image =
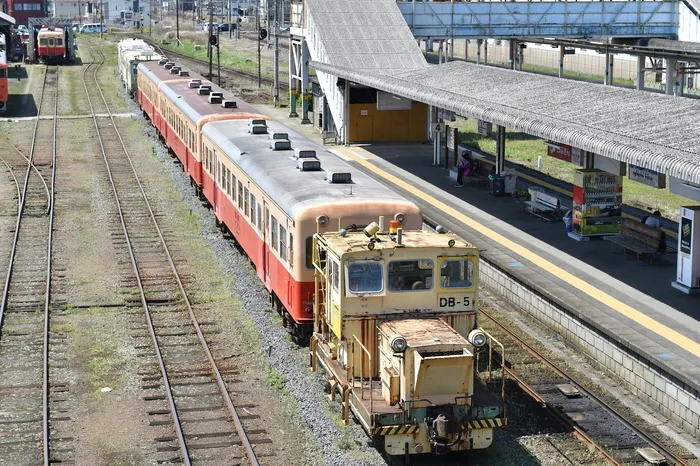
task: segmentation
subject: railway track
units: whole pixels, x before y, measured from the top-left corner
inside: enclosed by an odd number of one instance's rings
[[[3,162],[14,178],[18,197],[14,230],[0,302],[0,456],[4,464],[46,464],[50,462],[70,460],[72,449],[63,445],[58,456],[51,455],[49,440],[49,395],[59,387],[49,385],[49,353],[53,234],[58,95],[58,68],[50,65],[46,70],[37,115],[50,118],[36,119],[27,155],[15,146],[4,154]],[[22,180],[20,174],[23,169],[25,174]]]
[[[128,254],[133,286],[133,295],[146,317],[142,333],[143,345],[136,348],[155,354],[154,362],[144,366],[140,372],[145,398],[156,406],[149,413],[151,424],[172,426],[172,434],[156,438],[158,462],[181,462],[185,464],[238,464],[245,462],[258,466],[257,453],[252,446],[270,443],[264,429],[246,431],[242,420],[252,415],[240,416],[234,404],[226,384],[238,372],[230,363],[219,365],[213,356],[203,330],[196,317],[189,297],[135,167],[97,79],[97,73],[105,58],[98,48],[91,44],[91,54],[98,59],[84,69],[83,82],[93,117],[94,125],[118,213],[118,231],[113,232],[113,241],[122,245]],[[110,118],[96,118],[93,98],[97,94]]]
[[[526,393],[551,412],[554,417],[577,436],[600,452],[607,461],[616,466],[633,463],[646,463],[638,451],[649,447],[664,456],[664,464],[683,466],[690,466],[686,459],[652,437],[612,405],[591,391],[586,389],[584,384],[568,373],[510,329],[483,306],[479,310],[479,314],[495,325],[496,331],[492,332],[507,348],[522,348],[526,351],[509,351],[509,356],[505,363],[507,375],[519,385]]]
[[[171,56],[196,63],[202,66],[209,67],[209,62],[208,61],[175,51],[169,48],[164,49],[159,46],[155,41],[151,40],[144,36],[140,36],[144,41],[150,45],[158,49],[163,56]],[[246,79],[250,81],[257,82],[258,78],[258,74],[229,67],[222,66],[221,69],[222,73]],[[273,86],[275,80],[264,76],[260,79],[264,86]],[[280,79],[280,91],[288,92],[289,87],[286,79],[282,79],[282,76]],[[214,61],[214,73],[216,73],[216,64]],[[206,73],[202,75],[206,76]]]

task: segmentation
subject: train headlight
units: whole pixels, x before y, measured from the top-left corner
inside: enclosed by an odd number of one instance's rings
[[[329,220],[329,219],[326,215],[322,215],[317,218],[317,221],[320,226],[324,226],[328,224]]]
[[[448,242],[448,246],[450,247],[454,247],[455,245],[456,244],[454,239],[450,239]]]
[[[367,246],[367,247],[370,251],[374,249],[375,248],[375,244],[373,242],[369,242]]]
[[[487,337],[485,333],[480,329],[475,329],[470,332],[468,336],[468,340],[474,347],[479,348],[485,345],[487,341]]]
[[[403,224],[405,220],[405,215],[401,213],[395,215],[395,220],[399,222],[399,224]]]
[[[394,352],[399,353],[403,353],[407,348],[407,341],[401,336],[393,336],[390,342],[390,346]]]

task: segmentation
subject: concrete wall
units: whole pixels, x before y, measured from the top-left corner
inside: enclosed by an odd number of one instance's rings
[[[673,377],[651,366],[646,359],[630,352],[630,348],[623,348],[576,318],[560,307],[510,277],[487,261],[482,259],[479,270],[481,283],[503,296],[510,302],[558,333],[574,345],[582,350],[607,370],[617,375],[626,388],[694,436],[700,436],[700,394]]]

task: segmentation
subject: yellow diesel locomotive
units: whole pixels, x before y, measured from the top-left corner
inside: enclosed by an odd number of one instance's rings
[[[478,374],[478,357],[483,354],[486,368],[491,368],[491,348],[501,344],[477,326],[476,317],[478,286],[479,249],[451,234],[428,231],[404,231],[392,221],[387,232],[382,217],[359,232],[342,230],[332,233],[317,233],[314,237],[313,261],[315,272],[314,334],[310,345],[312,369],[320,366],[328,373],[331,397],[342,394],[343,421],[348,422],[350,410],[371,437],[383,439],[385,451],[392,456],[483,449],[492,444],[494,428],[507,424],[504,400],[504,373],[500,374],[499,394],[494,393]]]

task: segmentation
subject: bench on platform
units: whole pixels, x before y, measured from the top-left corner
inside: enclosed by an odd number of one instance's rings
[[[525,201],[525,211],[549,221],[556,219],[559,215],[561,208],[559,199],[554,196],[538,191],[535,196],[535,201]]]
[[[473,174],[475,175],[468,176],[464,176],[463,179],[463,184],[472,184],[478,187],[482,185],[484,186],[488,186],[489,181],[487,177],[479,175],[480,174]]]
[[[661,244],[663,237],[663,233],[660,228],[651,227],[644,224],[628,218],[624,218],[620,234],[613,236],[607,236],[603,238],[611,243],[611,251],[614,252],[615,246],[619,246],[623,248],[625,253],[630,250],[637,255],[637,260],[644,256],[648,257],[651,265],[654,256],[661,252]]]
[[[322,137],[323,145],[326,145],[329,140],[333,140],[333,144],[337,145],[338,141],[338,136],[336,131],[323,131],[322,133]]]

